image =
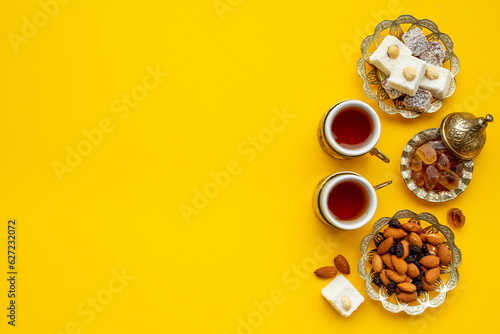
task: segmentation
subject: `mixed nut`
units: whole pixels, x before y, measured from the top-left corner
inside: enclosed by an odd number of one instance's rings
[[[434,284],[438,279],[441,273],[441,266],[448,266],[452,261],[452,254],[446,243],[445,237],[437,232],[429,233],[421,227],[419,220],[411,218],[408,222],[402,224],[396,219],[391,219],[386,229],[378,235],[379,237],[374,240],[377,247],[372,254],[371,261],[373,273],[371,282],[380,287],[385,286],[389,296],[395,293],[401,302],[408,303],[415,302],[422,291],[434,291]]]

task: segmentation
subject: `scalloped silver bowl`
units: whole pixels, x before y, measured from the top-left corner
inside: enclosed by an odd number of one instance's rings
[[[375,222],[373,228],[372,233],[368,235],[362,240],[360,248],[362,256],[358,263],[358,272],[360,276],[365,282],[365,289],[368,295],[371,299],[380,301],[383,307],[387,310],[393,313],[405,312],[410,315],[417,315],[421,314],[428,308],[434,308],[443,304],[446,299],[447,293],[454,289],[457,285],[459,280],[458,268],[461,264],[462,258],[461,252],[455,244],[455,238],[453,233],[449,227],[440,224],[435,216],[426,212],[418,214],[408,210],[400,210],[392,218],[384,217]],[[373,274],[373,270],[367,271],[367,267],[371,267],[371,257],[376,249],[373,241],[383,227],[393,218],[398,219],[419,219],[426,234],[438,231],[445,236],[447,245],[450,249],[452,254],[452,263],[445,267],[441,266],[441,277],[434,283],[435,291],[432,298],[426,290],[420,294],[417,301],[409,304],[400,301],[395,296],[391,297],[388,296],[386,289],[377,287],[371,283],[371,278]],[[443,274],[449,274],[445,282],[443,279]],[[395,303],[390,300],[391,298],[397,302]]]
[[[412,176],[411,165],[412,158],[417,148],[426,142],[440,137],[440,128],[431,128],[422,131],[413,136],[403,149],[400,166],[401,174],[406,185],[417,197],[430,202],[437,202],[439,203],[451,200],[463,193],[471,180],[474,167],[473,160],[464,160],[464,169],[457,188],[451,191],[429,191],[424,187],[418,186],[415,182]]]
[[[385,36],[390,35],[394,36],[400,39],[404,32],[415,27],[420,27],[429,41],[439,41],[445,46],[445,58],[442,66],[451,70],[452,78],[450,86],[445,98],[451,96],[454,92],[456,88],[456,82],[455,77],[459,71],[460,67],[460,63],[457,56],[453,53],[454,45],[449,36],[439,31],[438,26],[433,22],[427,19],[419,20],[410,15],[402,15],[393,21],[386,20],[379,23],[376,27],[373,35],[366,37],[361,44],[361,51],[362,55],[357,64],[357,72],[363,81],[363,90],[367,97],[377,102],[381,110],[388,114],[399,114],[406,118],[416,118],[422,114],[408,109],[403,106],[403,97],[393,100],[391,100],[380,83],[385,79],[385,74],[370,63],[369,58],[373,52],[381,43]],[[442,107],[443,100],[438,99],[434,99],[427,113],[434,113]]]

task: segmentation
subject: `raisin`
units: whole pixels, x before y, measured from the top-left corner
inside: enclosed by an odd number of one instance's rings
[[[417,262],[424,257],[424,254],[421,252],[415,254],[416,256],[416,261],[414,261],[414,263]],[[419,265],[421,264],[419,263],[418,263]]]
[[[373,283],[379,287],[381,287],[383,283],[382,283],[379,273],[375,273],[372,278],[372,283]]]
[[[395,255],[398,257],[403,257],[405,251],[404,250],[404,245],[403,247],[402,243],[398,243],[397,247],[396,245],[396,250]]]
[[[411,254],[405,259],[407,263],[412,263],[416,260],[416,256],[413,254]]]
[[[420,246],[419,248],[417,245],[411,244],[409,246],[410,253],[411,255],[416,254],[421,252]]]
[[[421,248],[421,251],[424,255],[425,256],[430,254],[428,249],[426,245],[424,243]]]
[[[421,279],[413,279],[412,281],[412,285],[413,284],[418,288],[416,289],[421,289],[423,285],[423,283]]]
[[[421,265],[418,259],[413,262],[416,266],[420,268]]]
[[[396,246],[392,246],[389,250],[389,252],[391,255],[395,255],[396,253]]]
[[[396,288],[397,286],[395,282],[391,281],[386,287],[389,297],[390,296],[396,291]]]
[[[402,228],[402,226],[400,222],[396,219],[391,219],[388,224],[389,226],[390,227],[400,229],[398,228]]]

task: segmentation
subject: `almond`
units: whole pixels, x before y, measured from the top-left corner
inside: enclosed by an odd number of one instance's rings
[[[428,282],[426,283],[432,284],[437,280],[440,274],[440,269],[439,267],[435,267],[433,268],[428,270],[425,275],[425,280]]]
[[[420,225],[410,222],[403,224],[402,227],[406,232],[410,233],[412,232],[419,233],[422,231],[422,227]]]
[[[431,255],[437,255],[437,247],[429,243],[426,243],[425,245],[428,251]]]
[[[391,258],[392,262],[392,263],[396,271],[400,274],[406,274],[407,270],[407,263],[403,259],[398,257],[394,255],[393,254]]]
[[[379,246],[377,250],[377,254],[382,255],[388,252],[389,250],[393,245],[393,238],[387,238],[379,244]]]
[[[419,236],[422,242],[425,243],[427,242],[427,238],[426,234],[422,232],[423,233],[419,233]]]
[[[434,255],[427,255],[419,260],[420,264],[428,268],[433,268],[439,266],[440,261],[439,257],[438,257]]]
[[[373,253],[372,260],[372,264],[373,270],[375,273],[379,273],[382,271],[383,267],[383,261],[380,255],[376,253]]]
[[[396,285],[402,290],[402,291],[410,293],[414,292],[418,289],[417,288],[414,284],[406,282],[403,282]]]
[[[415,232],[411,232],[409,238],[409,243],[415,245],[416,245],[421,248],[422,246],[422,241],[420,237]]]
[[[351,306],[351,301],[349,297],[347,296],[343,296],[342,299],[341,298],[344,308],[345,311],[349,311],[352,305]]]
[[[416,291],[411,293],[402,292],[397,295],[399,300],[402,302],[406,303],[410,303],[416,301],[418,296]]]
[[[382,282],[386,287],[390,282],[390,280],[387,275],[386,270],[382,270],[379,275]]]
[[[405,282],[412,283],[413,279],[411,277],[407,276]]]
[[[406,258],[409,254],[410,250],[409,249],[409,242],[406,240],[402,240],[401,243],[402,244],[404,249],[404,253],[402,257],[403,259],[407,259]]]
[[[314,273],[315,275],[321,278],[331,278],[337,275],[337,271],[336,267],[332,266],[326,266],[316,270]]]
[[[346,275],[350,274],[350,267],[345,257],[339,254],[339,255],[336,256],[334,260],[334,263],[337,268],[341,273]]]
[[[383,254],[381,257],[386,266],[387,267],[393,270],[395,270],[395,269],[392,263],[392,255],[388,253]]]
[[[441,262],[441,264],[446,266],[450,264],[452,261],[452,255],[450,250],[446,245],[442,245],[438,247],[437,254]]]
[[[435,246],[437,246],[441,244],[445,241],[445,239],[443,235],[439,234],[431,233],[433,234],[428,234],[426,235],[427,239],[428,242]]]
[[[420,273],[420,271],[416,265],[412,263],[410,263],[409,265],[408,263],[407,275],[412,278],[416,278]]]
[[[390,238],[399,239],[404,237],[408,234],[402,229],[398,229],[390,227],[389,227],[385,229],[383,234],[385,238]]]
[[[406,274],[400,274],[390,269],[387,269],[386,271],[388,278],[395,282],[396,283],[401,283],[405,282],[406,278]]]
[[[427,291],[434,291],[434,286],[431,284],[427,283],[426,279],[424,279],[426,278],[422,279],[422,288]]]

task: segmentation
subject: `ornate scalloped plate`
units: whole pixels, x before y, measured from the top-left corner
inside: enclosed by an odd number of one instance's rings
[[[398,211],[393,217],[383,217],[375,222],[373,228],[372,233],[366,236],[362,241],[360,247],[362,256],[358,263],[358,272],[360,276],[365,282],[365,289],[368,295],[371,299],[380,301],[383,307],[387,310],[394,313],[404,312],[410,315],[417,315],[421,314],[428,308],[434,308],[443,304],[446,299],[447,293],[454,289],[458,285],[459,277],[458,268],[461,264],[462,258],[461,252],[455,244],[455,238],[453,233],[449,227],[440,224],[435,216],[426,212],[418,214],[408,210]],[[418,218],[424,228],[425,233],[432,233],[438,231],[444,235],[446,239],[445,243],[450,249],[452,253],[452,262],[450,265],[441,267],[441,277],[434,283],[435,291],[432,296],[426,291],[420,294],[416,302],[410,304],[402,302],[395,297],[391,298],[397,302],[391,301],[385,288],[378,288],[371,283],[373,270],[367,271],[367,265],[371,268],[371,256],[376,250],[374,241],[381,238],[379,233],[384,226],[393,218],[398,219]],[[443,275],[447,276],[446,282],[442,279]]]
[[[410,15],[402,15],[393,21],[387,20],[380,22],[376,27],[373,35],[366,37],[361,44],[361,51],[362,55],[357,64],[357,72],[363,81],[363,90],[367,97],[377,102],[381,110],[388,114],[399,114],[406,118],[416,118],[422,113],[406,109],[403,104],[403,97],[394,100],[390,99],[386,92],[380,84],[385,78],[385,74],[370,63],[369,58],[373,52],[381,43],[385,36],[390,35],[394,36],[400,39],[404,32],[415,27],[420,27],[423,31],[429,41],[440,41],[445,47],[445,55],[443,66],[449,69],[452,75],[452,80],[448,91],[445,97],[446,98],[452,95],[456,88],[456,82],[455,77],[459,71],[460,65],[458,58],[453,51],[454,45],[450,37],[440,31],[435,23],[427,19],[419,20]],[[434,113],[442,107],[443,100],[434,99],[427,113]],[[401,24],[408,28],[404,30]]]
[[[421,131],[411,138],[404,148],[401,158],[401,174],[407,187],[418,197],[429,202],[445,202],[453,199],[464,192],[471,180],[474,166],[473,160],[465,160],[463,173],[458,186],[454,191],[439,191],[441,192],[429,191],[423,187],[418,186],[413,179],[410,165],[412,157],[416,149],[421,145],[430,140],[435,139],[440,137],[440,128],[432,128]]]

